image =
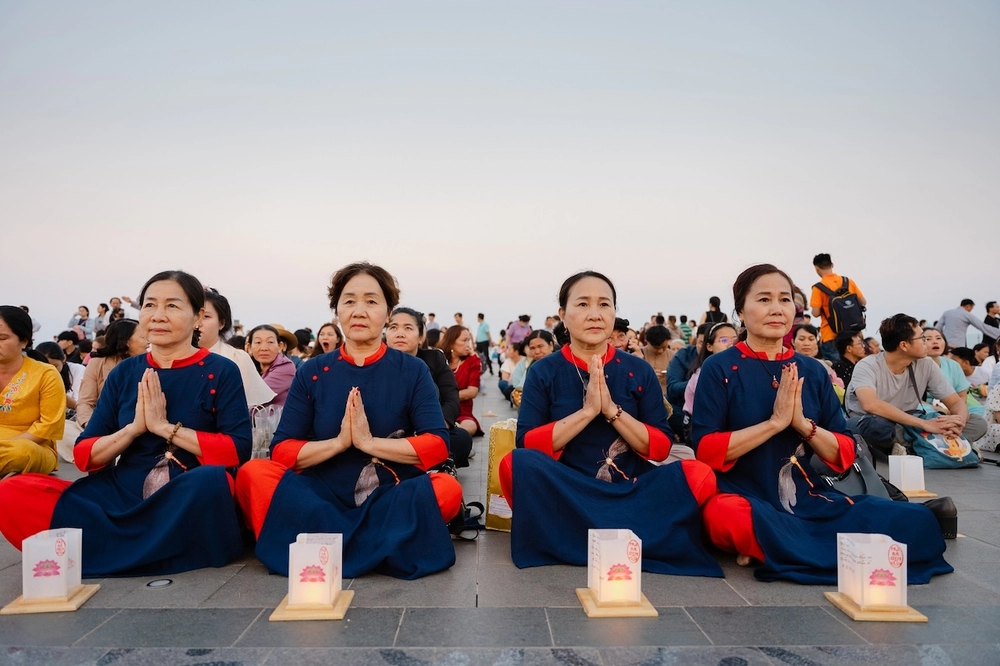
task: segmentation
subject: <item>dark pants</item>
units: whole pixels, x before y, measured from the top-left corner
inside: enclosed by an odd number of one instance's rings
[[[456,467],[460,468],[469,466],[469,457],[473,447],[472,435],[456,424],[449,432],[449,447]]]
[[[501,378],[498,382],[498,387],[505,399],[512,403],[511,398],[514,388],[512,384],[508,381]]]
[[[823,359],[833,362],[840,360],[840,356],[836,348],[834,341],[830,341],[824,342],[820,345],[820,354]]]
[[[492,376],[493,370],[492,360],[489,355],[489,350],[490,344],[489,340],[476,343],[476,350],[485,366],[484,366]]]
[[[892,450],[895,443],[905,444],[900,434],[897,438],[896,428],[898,424],[883,417],[870,414],[852,417],[847,420],[848,427],[855,433],[861,436],[869,446],[872,452],[882,461],[886,461]]]

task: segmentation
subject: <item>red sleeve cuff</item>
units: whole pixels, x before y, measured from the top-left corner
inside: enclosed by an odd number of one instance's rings
[[[525,433],[523,440],[525,448],[537,450],[557,460],[561,457],[562,451],[557,452],[553,451],[553,434],[556,423],[553,422],[548,424],[535,428]]]
[[[197,458],[202,465],[220,465],[226,467],[238,467],[240,463],[234,442],[230,436],[222,433],[211,433],[196,431],[197,438],[202,454]]]
[[[104,467],[103,465],[93,465],[90,460],[93,446],[98,441],[99,437],[94,437],[78,441],[74,448],[74,461],[76,465],[81,471],[86,472],[96,471]]]
[[[280,464],[289,469],[296,469],[297,458],[302,448],[308,443],[307,440],[301,440],[289,439],[281,442],[274,446],[271,453],[271,460]]]
[[[673,442],[667,435],[660,430],[647,424],[643,424],[647,430],[649,443],[648,454],[644,456],[638,454],[649,461],[660,462],[668,457]]]
[[[697,446],[696,457],[715,471],[726,472],[735,465],[736,460],[726,463],[726,459],[732,432],[718,432],[703,436]]]
[[[416,466],[425,471],[446,460],[449,452],[446,444],[442,438],[433,434],[427,433],[411,437],[407,437],[407,441],[412,445],[414,450],[421,462]]]
[[[835,462],[828,462],[824,460],[829,467],[838,473],[844,473],[854,463],[856,452],[856,442],[852,436],[838,433],[833,433],[839,445],[838,458]]]

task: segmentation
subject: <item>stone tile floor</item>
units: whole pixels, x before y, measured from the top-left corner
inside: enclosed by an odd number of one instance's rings
[[[146,588],[147,578],[99,580],[103,588],[77,613],[0,617],[0,664],[85,664],[125,666],[141,664],[217,665],[338,664],[413,666],[437,664],[453,666],[503,665],[624,666],[683,664],[719,666],[901,664],[1000,664],[1000,473],[995,465],[972,470],[927,470],[927,489],[952,496],[959,508],[959,539],[949,542],[947,557],[957,572],[909,589],[909,602],[931,619],[928,624],[854,623],[822,598],[827,588],[755,581],[750,570],[735,566],[732,557],[721,556],[726,579],[704,579],[644,574],[644,592],[660,613],[659,618],[590,620],[581,611],[574,590],[587,582],[585,568],[562,566],[517,570],[510,561],[508,534],[487,531],[475,542],[454,542],[458,561],[452,570],[409,583],[375,575],[344,582],[357,595],[343,622],[269,623],[268,616],[287,591],[287,579],[269,575],[249,552],[229,566],[174,575],[172,586],[157,590]],[[20,553],[4,541],[0,546],[0,605],[21,594]],[[478,454],[470,467],[459,471],[468,500],[485,497],[486,438],[476,441]],[[488,375],[485,394],[476,402],[483,426],[514,415]],[[61,473],[71,479],[74,473],[65,462]]]

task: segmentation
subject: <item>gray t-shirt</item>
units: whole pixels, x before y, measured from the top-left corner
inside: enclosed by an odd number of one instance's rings
[[[953,395],[955,391],[942,372],[932,359],[925,357],[912,363],[916,385],[916,392],[910,380],[910,374],[908,369],[897,375],[890,371],[885,360],[885,352],[872,356],[865,357],[856,364],[850,385],[847,390],[845,405],[849,416],[857,416],[865,414],[855,393],[858,387],[867,387],[875,390],[878,398],[904,411],[916,410],[919,404],[917,394],[924,395],[928,390],[936,399],[943,399]]]

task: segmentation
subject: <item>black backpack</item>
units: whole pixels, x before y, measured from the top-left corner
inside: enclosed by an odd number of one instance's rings
[[[828,304],[826,314],[827,322],[834,334],[847,330],[860,331],[866,327],[865,307],[861,305],[856,295],[849,292],[850,280],[842,276],[842,286],[834,292],[821,282],[813,285],[828,296]]]

